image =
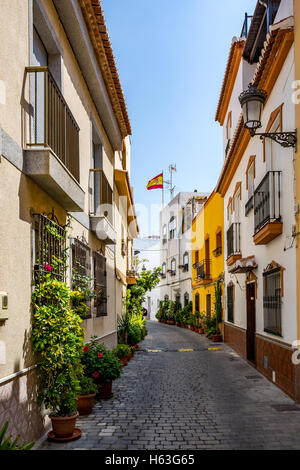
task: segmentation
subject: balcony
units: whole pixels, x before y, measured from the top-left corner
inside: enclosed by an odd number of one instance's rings
[[[203,283],[203,284],[210,283],[212,279],[211,276],[211,261],[210,259],[206,259],[199,263],[198,263],[196,268],[197,272],[197,281]]]
[[[253,238],[256,245],[265,245],[267,244],[281,234],[282,234],[283,226],[281,219],[281,171],[271,171],[267,173],[258,187],[255,191],[254,196],[254,218],[255,226],[254,233],[255,233]]]
[[[29,78],[30,104],[30,110],[25,123],[25,173],[29,176],[67,211],[80,212],[84,210],[84,192],[80,186],[79,145],[79,128],[64,98],[47,67],[26,67],[26,73]]]
[[[113,196],[113,192],[102,169],[92,169],[90,172],[90,223],[91,229],[95,234],[99,240],[108,245],[116,245],[116,232],[114,228]]]
[[[216,258],[221,256],[223,252],[222,246],[220,246],[216,248],[213,252],[214,257]]]
[[[233,223],[227,232],[227,265],[229,266],[233,265],[236,261],[242,258],[242,255],[240,249],[240,223]]]

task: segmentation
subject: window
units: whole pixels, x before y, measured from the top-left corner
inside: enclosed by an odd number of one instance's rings
[[[199,263],[199,251],[197,251],[199,250],[195,251],[195,264]]]
[[[86,304],[89,308],[86,318],[91,318],[90,301],[90,297],[88,297],[86,293],[90,288],[90,275],[91,277],[90,268],[91,270],[90,261],[90,249],[84,240],[74,239],[72,243],[72,259],[71,257],[72,265],[72,289],[84,293],[84,300]]]
[[[36,284],[43,281],[46,275],[50,272],[55,279],[64,282],[66,278],[66,264],[67,260],[66,249],[66,243],[67,233],[64,226],[59,225],[58,221],[53,212],[51,215],[47,216],[43,214],[35,214],[33,223],[34,231],[34,251],[35,255],[34,264],[34,280]]]
[[[166,302],[169,301],[169,296],[167,295],[165,295],[164,299]]]
[[[189,302],[189,294],[186,292],[184,295],[184,305],[185,307],[188,306]]]
[[[177,225],[176,222],[176,217],[174,216],[172,217],[171,217],[169,225],[169,237],[170,239],[174,239],[176,236]]]
[[[162,278],[165,279],[166,277],[166,263],[163,263],[162,266]]]
[[[176,260],[174,259],[172,259],[171,264],[171,275],[174,276],[176,275]]]
[[[281,307],[282,281],[281,276],[282,276],[280,268],[276,268],[264,273],[264,317],[264,331],[276,335],[281,336],[282,331],[281,320]]]
[[[232,113],[231,111],[228,115],[226,127],[226,140],[225,157],[226,157],[228,153],[230,147],[231,139],[232,120]]]
[[[125,229],[123,223],[121,226],[122,239],[121,240],[121,253],[123,257],[125,257],[127,253],[127,245],[125,237]]]
[[[232,199],[231,196],[228,202],[227,209],[227,218],[229,222],[229,224],[231,223],[232,219],[232,214],[233,210],[232,203]]]
[[[239,223],[240,221],[240,212],[241,194],[241,182],[237,183],[234,194],[233,203],[234,217],[234,221],[235,223]]]
[[[255,169],[255,156],[251,156],[249,160],[248,166],[246,172],[246,188],[248,192],[248,200],[245,207],[245,215],[247,216],[253,208],[254,206],[254,191]]]
[[[167,243],[167,225],[165,225],[163,226],[162,235],[162,243],[165,244]]]
[[[188,252],[186,252],[183,257],[184,272],[188,272],[189,268],[189,256]]]
[[[175,298],[175,302],[181,306],[181,299],[180,294],[177,294]]]
[[[232,284],[227,286],[227,316],[228,322],[234,323],[234,285]]]
[[[94,273],[94,289],[96,292],[95,304],[96,310],[96,316],[99,317],[103,316],[107,316],[107,283],[106,262],[106,258],[102,255],[96,252],[93,253]]]
[[[222,255],[222,230],[219,230],[216,234],[216,248],[213,253],[215,257],[218,257]]]
[[[200,297],[198,293],[196,293],[195,296],[195,312],[200,312]]]
[[[206,313],[208,318],[212,317],[211,316],[211,294],[207,294],[206,299]]]

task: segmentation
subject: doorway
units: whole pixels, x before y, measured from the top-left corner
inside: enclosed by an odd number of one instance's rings
[[[256,335],[255,337],[256,331],[256,287],[254,282],[247,284],[247,360],[256,365]]]

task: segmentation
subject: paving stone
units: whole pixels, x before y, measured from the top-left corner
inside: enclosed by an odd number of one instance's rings
[[[282,413],[275,410],[271,405],[293,404],[292,400],[240,358],[227,346],[223,344],[223,351],[208,351],[209,340],[190,331],[156,323],[149,321],[149,335],[141,345],[140,350],[125,369],[121,378],[114,383],[114,397],[110,400],[97,402],[91,415],[79,418],[77,424],[83,430],[83,437],[78,441],[66,444],[43,442],[39,449],[50,450],[104,449],[109,450],[166,450],[176,449],[180,450],[207,449],[219,450],[226,449],[300,449],[300,436],[299,413],[290,411]],[[157,354],[147,353],[147,349],[160,349],[167,351]],[[258,375],[261,380],[247,380],[245,376]],[[195,349],[190,353],[179,353],[178,349]]]

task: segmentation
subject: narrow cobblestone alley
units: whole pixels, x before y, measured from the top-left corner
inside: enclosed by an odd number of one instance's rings
[[[124,370],[121,379],[114,383],[114,399],[97,402],[91,415],[79,418],[77,424],[84,432],[80,440],[67,444],[58,444],[45,441],[40,449],[71,449],[144,450],[241,449],[300,449],[300,407],[295,406],[293,401],[241,359],[229,348],[223,345],[223,351],[208,351],[212,344],[207,339],[187,330],[151,322],[148,323],[149,335],[141,345],[134,358]],[[294,405],[294,410],[280,412],[276,405]],[[180,352],[179,349],[194,349],[194,352]],[[149,350],[160,350],[163,352],[149,352]]]

